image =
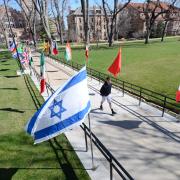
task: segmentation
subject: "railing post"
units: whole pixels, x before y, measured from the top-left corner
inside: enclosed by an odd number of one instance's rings
[[[124,96],[124,80],[123,82],[123,90],[122,88],[123,98]]]
[[[87,153],[88,149],[87,136],[86,128],[84,125],[84,131],[85,139],[86,151]]]
[[[163,108],[162,112],[162,116],[163,118],[164,114],[166,106],[166,95],[164,98]]]
[[[100,83],[100,72],[98,73],[99,75],[98,79],[99,77],[99,85]]]
[[[110,180],[114,179],[113,178],[113,170],[112,161],[112,157],[110,157],[110,162],[109,160],[110,164]]]
[[[139,105],[140,107],[142,96],[142,88],[140,86],[140,94],[139,101]]]
[[[92,70],[90,69],[91,80],[92,82]]]

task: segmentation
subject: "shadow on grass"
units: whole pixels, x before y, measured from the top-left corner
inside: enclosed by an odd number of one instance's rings
[[[26,111],[17,110],[19,109],[7,108],[0,108],[0,111],[6,111],[11,112],[24,113]]]
[[[17,172],[18,168],[0,168],[0,179],[3,180],[11,180],[13,175]]]
[[[65,153],[64,152],[63,148],[60,146],[62,145],[58,145],[61,147],[61,150],[60,148],[62,155],[63,153],[63,159],[59,157],[58,152],[51,140],[49,142],[51,147],[53,150],[56,156],[57,162],[58,160],[59,165],[62,169],[65,175],[67,180],[73,180],[71,179],[75,180],[79,180],[78,179],[69,161],[68,160],[68,159]],[[61,161],[63,160],[64,158],[66,162]]]
[[[18,90],[18,88],[0,88],[0,90]]]
[[[16,75],[14,76],[5,76],[3,77],[10,78],[16,78],[20,76]]]
[[[7,71],[11,69],[9,69],[0,69],[0,71]]]

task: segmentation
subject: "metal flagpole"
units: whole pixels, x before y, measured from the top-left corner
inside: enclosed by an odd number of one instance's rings
[[[93,150],[92,137],[91,129],[90,116],[90,112],[88,115],[89,126],[90,134],[90,142],[91,150],[92,164],[92,170],[96,170],[97,168],[94,163],[94,157]]]

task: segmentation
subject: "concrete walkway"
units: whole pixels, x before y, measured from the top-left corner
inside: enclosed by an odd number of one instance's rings
[[[122,92],[115,89],[112,89],[113,106],[118,115],[112,116],[107,103],[104,104],[104,111],[98,110],[101,99],[99,94],[99,90],[102,84],[95,80],[88,77],[88,83],[92,107],[92,112],[90,113],[92,126],[92,131],[131,175],[133,178],[140,180],[180,180],[180,123],[177,122],[177,119],[165,113],[164,117],[161,117],[161,111],[147,104],[142,102],[140,107],[138,104],[138,100],[126,94],[122,97]],[[91,178],[95,180],[101,180],[109,179],[109,165],[101,153],[94,147],[95,165],[99,167],[94,171],[91,170],[91,151],[85,152],[84,134],[80,127],[79,127],[66,133],[67,137],[76,151],[84,166],[87,170]],[[73,70],[49,58],[46,58],[46,62],[47,80],[54,89],[56,89],[66,81],[69,77],[75,73]],[[39,64],[39,54],[33,54],[34,64],[35,68],[38,72],[40,71]],[[115,172],[114,175],[115,179],[121,179]],[[32,77],[36,84],[38,87],[38,82]],[[88,122],[86,119],[85,123],[88,127]]]

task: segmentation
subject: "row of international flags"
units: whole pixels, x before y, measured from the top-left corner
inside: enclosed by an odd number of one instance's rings
[[[10,51],[12,52],[12,56],[13,58],[17,58],[19,53],[20,62],[23,64],[29,64],[31,67],[32,65],[33,60],[30,54],[30,50],[29,53],[27,48],[25,48],[16,46],[13,42],[10,47]],[[118,74],[121,72],[122,62],[122,52],[121,48],[119,48],[118,53],[112,64],[108,67],[107,71],[111,73],[113,76],[117,78]],[[45,90],[45,67],[44,54],[42,51],[40,58],[40,75],[41,73],[40,91],[42,94]],[[66,45],[64,56],[67,61],[73,60],[72,59],[72,50],[69,42],[67,42]],[[57,43],[54,41],[53,40],[52,47],[52,54],[54,55],[58,55],[59,51],[58,53]],[[176,92],[176,102],[180,102],[180,85],[178,89]],[[86,62],[88,62],[89,54],[89,50],[88,46],[86,46],[85,51]],[[45,49],[48,48],[49,48],[47,44],[45,47],[44,45],[44,52],[48,51]],[[17,48],[17,52],[16,50]]]
[[[30,49],[26,47],[21,46],[23,45],[19,45],[17,44],[14,43],[10,44],[10,46],[9,50],[10,50],[12,54],[12,57],[16,59],[19,58],[21,64],[28,65],[32,60]]]

